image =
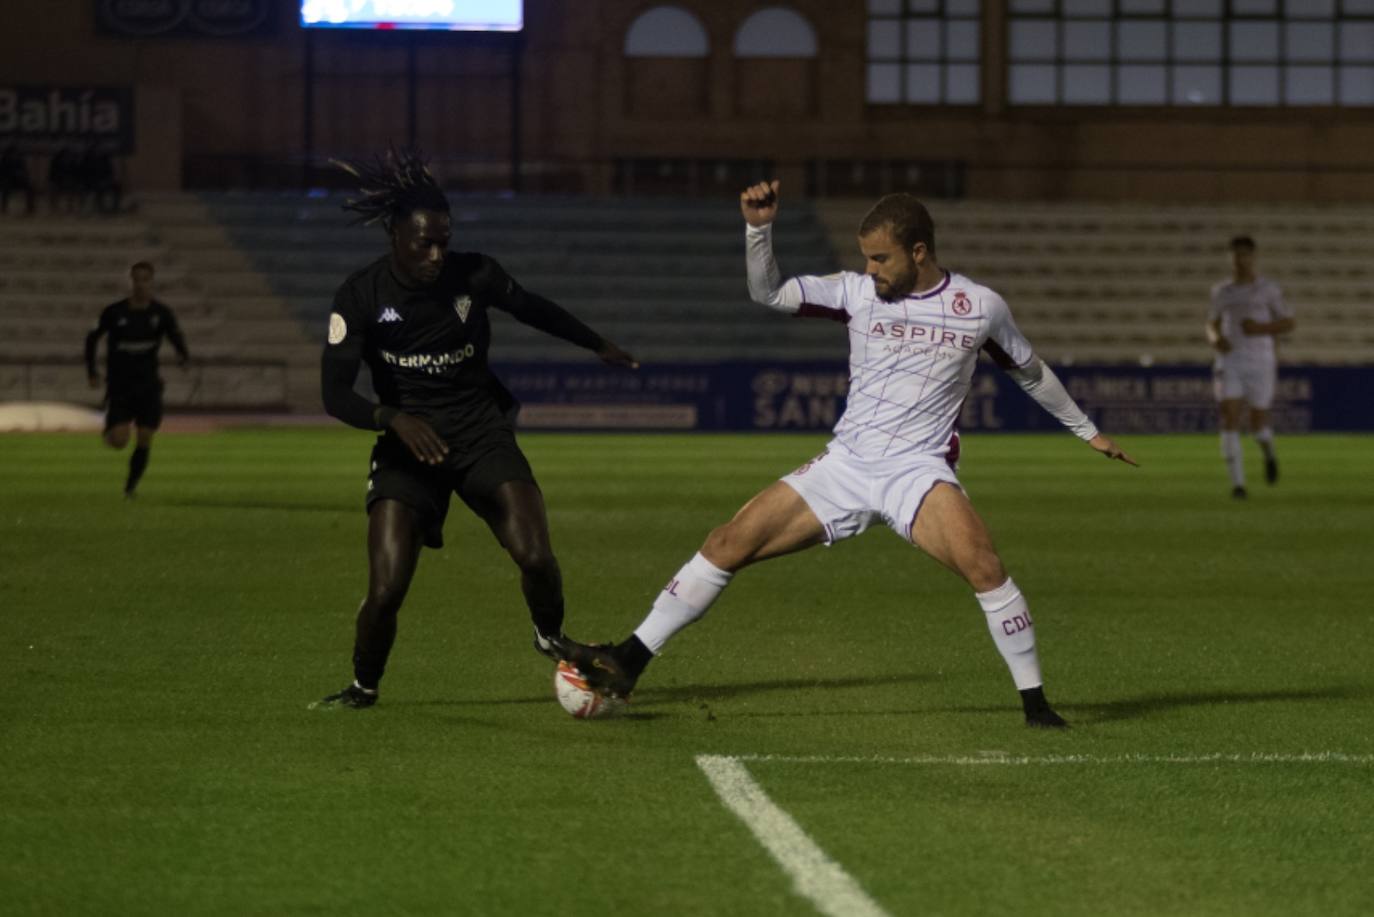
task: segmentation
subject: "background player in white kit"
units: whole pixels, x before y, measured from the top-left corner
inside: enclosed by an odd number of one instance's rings
[[[1277,284],[1255,272],[1255,241],[1246,235],[1230,240],[1233,268],[1231,279],[1214,285],[1206,328],[1208,341],[1216,352],[1214,371],[1215,397],[1219,403],[1221,451],[1231,477],[1233,498],[1246,498],[1240,427],[1245,408],[1249,407],[1249,427],[1264,454],[1266,479],[1269,484],[1277,483],[1278,469],[1269,412],[1272,404],[1277,374],[1275,336],[1292,331],[1296,324]]]
[[[636,632],[617,646],[571,645],[569,658],[595,688],[626,696],[645,667],[673,635],[703,615],[738,570],[756,562],[857,535],[880,521],[964,578],[976,591],[991,633],[1021,695],[1028,726],[1064,727],[1044,696],[1031,616],[1025,599],[1007,574],[984,525],[954,474],[959,445],[955,425],[981,350],[985,349],[1045,408],[1106,457],[1136,463],[1089,421],[1019,332],[1003,299],[993,291],[936,264],[934,227],[926,208],[913,195],[897,194],[882,198],[861,224],[859,239],[868,272],[781,279],[772,251],[771,224],[777,213],[778,182],[757,184],[743,192],[749,291],[754,300],[786,313],[844,321],[849,328],[851,385],[845,410],[826,451],[749,500],[730,522],[712,531],[702,548],[669,582]]]

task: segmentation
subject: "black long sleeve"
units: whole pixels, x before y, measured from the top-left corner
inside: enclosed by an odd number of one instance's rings
[[[113,327],[112,307],[108,307],[101,311],[96,327],[87,335],[85,342],[85,360],[89,376],[97,376],[99,372],[97,364],[97,353],[100,338]]]
[[[542,296],[523,289],[495,260],[485,257],[475,285],[485,289],[493,305],[512,315],[519,321],[546,333],[592,351],[599,350],[604,342],[603,338],[561,306]]]
[[[324,406],[328,414],[356,428],[368,430],[379,430],[385,428],[396,411],[391,408],[379,405],[358,394],[354,389],[360,361],[358,355],[341,352],[341,348],[327,348],[321,359],[321,389]]]
[[[89,332],[85,340],[85,360],[89,376],[98,376],[98,369],[96,360],[99,341],[104,332],[103,324]]]
[[[183,363],[189,360],[189,354],[184,336],[171,310],[164,307],[166,319],[166,336],[176,351],[180,359]]]
[[[525,290],[517,286],[513,295],[501,303],[501,307],[519,321],[546,333],[587,349],[597,351],[604,341],[596,332],[562,307],[542,296]]]

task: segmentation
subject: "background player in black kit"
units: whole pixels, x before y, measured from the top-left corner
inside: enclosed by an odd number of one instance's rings
[[[129,442],[131,426],[136,428],[136,444],[130,460],[124,492],[126,497],[132,497],[148,463],[153,436],[160,425],[163,411],[162,394],[163,384],[158,371],[158,354],[162,338],[166,337],[177,351],[179,365],[185,369],[189,359],[187,348],[172,311],[166,305],[152,297],[154,266],[141,260],[130,268],[131,290],[129,297],[108,306],[102,311],[96,328],[88,334],[85,344],[85,358],[90,386],[97,389],[101,383],[96,358],[100,336],[109,334],[105,402],[107,409],[103,439],[112,448],[121,449]]]
[[[362,197],[345,205],[365,223],[381,223],[390,238],[390,253],[350,276],[337,292],[322,361],[322,394],[327,412],[354,427],[383,431],[372,452],[367,498],[369,587],[357,616],[353,662],[355,682],[315,706],[366,708],[377,701],[379,683],[396,635],[398,613],[424,546],[442,546],[442,526],[454,491],[486,523],[520,569],[524,596],[534,624],[536,649],[560,658],[564,610],[560,570],[552,551],[542,495],[514,436],[515,400],[488,368],[489,309],[497,308],[534,327],[593,351],[606,363],[635,369],[634,358],[547,299],[522,289],[494,260],[482,254],[448,252],[451,230],[449,204],[417,153],[393,150],[366,166],[337,163],[360,180]],[[367,361],[380,403],[373,403],[353,390],[360,362]]]

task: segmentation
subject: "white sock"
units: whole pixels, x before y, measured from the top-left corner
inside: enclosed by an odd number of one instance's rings
[[[1012,579],[1008,578],[1002,585],[990,591],[975,594],[987,617],[988,627],[997,648],[1006,662],[1018,691],[1040,686],[1042,681],[1035,640],[1034,628],[1027,603]]]
[[[1261,447],[1266,458],[1273,458],[1274,453],[1273,446],[1273,431],[1271,427],[1266,426],[1255,432],[1254,437],[1257,442]]]
[[[665,644],[677,633],[703,616],[732,578],[732,574],[718,568],[698,552],[668,583],[659,594],[650,612],[634,633],[650,651],[657,655]]]
[[[1220,435],[1221,443],[1221,452],[1227,466],[1233,486],[1243,487],[1245,483],[1242,448],[1239,430],[1223,430]]]

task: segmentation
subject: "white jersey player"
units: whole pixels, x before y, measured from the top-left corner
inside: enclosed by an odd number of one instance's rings
[[[843,321],[849,329],[851,383],[846,407],[827,449],[747,502],[731,521],[711,532],[700,551],[670,580],[635,633],[617,646],[569,645],[569,658],[599,690],[626,696],[647,664],[672,636],[703,615],[737,571],[753,563],[856,535],[879,521],[964,578],[976,592],[991,633],[1021,695],[1027,725],[1050,728],[1067,726],[1045,699],[1035,641],[1035,628],[1025,599],[1006,572],[984,524],[960,486],[955,470],[958,448],[956,422],[981,350],[987,350],[1036,400],[1103,455],[1132,464],[1136,463],[1091,423],[1018,330],[1004,300],[993,291],[936,264],[934,227],[926,208],[910,194],[887,195],[867,214],[858,234],[867,272],[781,279],[772,251],[771,226],[777,212],[778,182],[757,184],[740,195],[745,219],[748,285],[752,299],[784,313]]]
[[[1208,340],[1215,351],[1214,388],[1220,411],[1221,450],[1231,478],[1233,497],[1247,497],[1240,434],[1241,418],[1248,405],[1250,428],[1264,455],[1266,480],[1272,485],[1278,481],[1278,468],[1269,413],[1273,399],[1277,374],[1276,335],[1290,332],[1296,324],[1277,284],[1255,272],[1255,243],[1249,236],[1240,236],[1231,240],[1233,271],[1231,279],[1214,285],[1206,328]]]

